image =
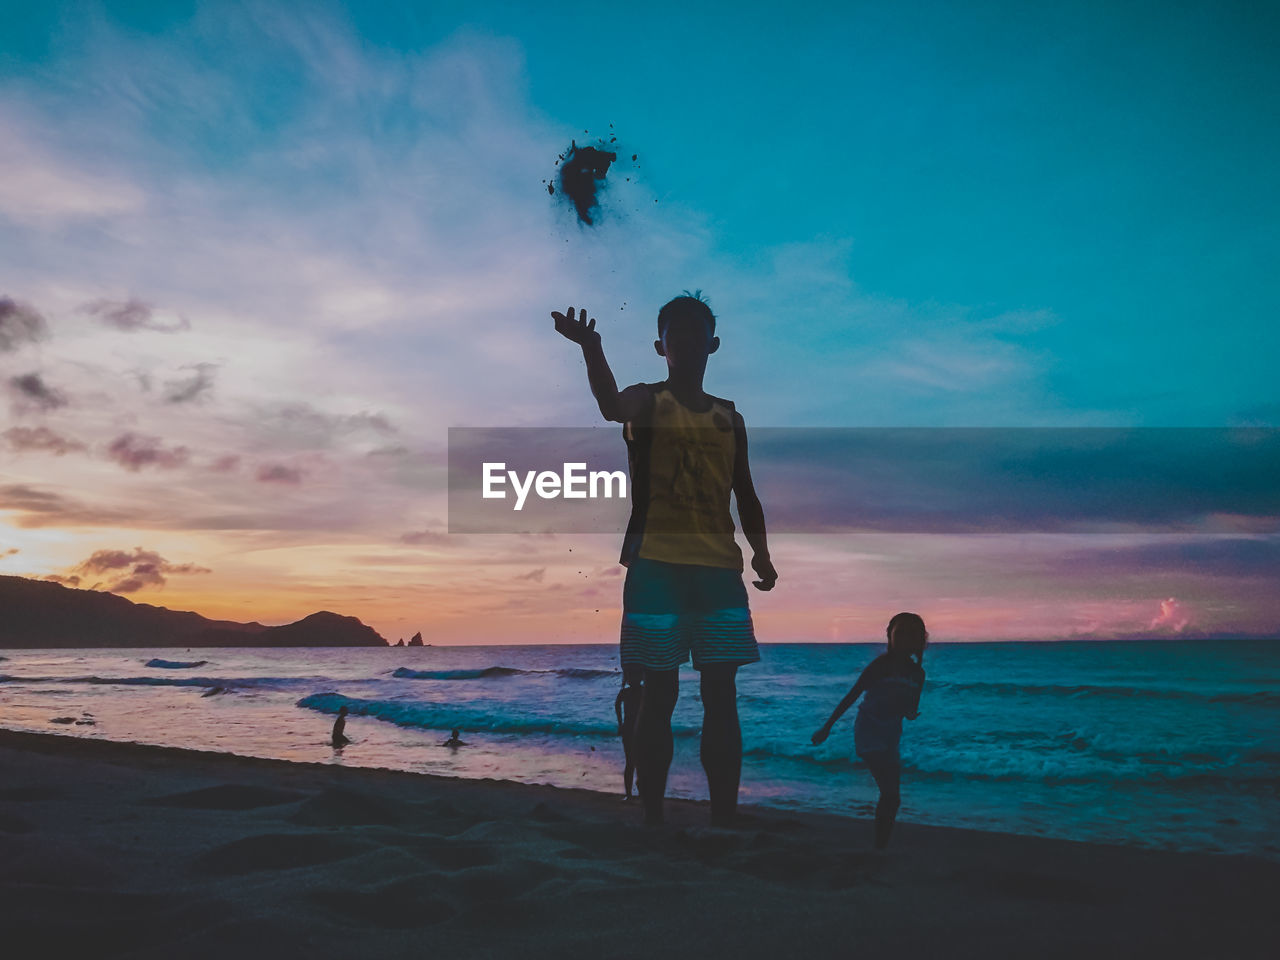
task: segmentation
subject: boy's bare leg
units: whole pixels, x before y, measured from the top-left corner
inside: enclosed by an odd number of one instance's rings
[[[644,804],[646,823],[659,824],[663,822],[663,803],[668,774],[673,754],[671,718],[678,696],[678,671],[646,671],[636,733],[637,761],[637,786]]]
[[[742,744],[736,697],[736,665],[705,666],[701,672],[701,693],[704,709],[704,716],[700,753],[710,792],[712,824],[718,826],[732,826],[735,819],[741,771]]]

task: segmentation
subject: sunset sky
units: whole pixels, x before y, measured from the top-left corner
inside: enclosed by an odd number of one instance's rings
[[[613,642],[622,585],[617,534],[537,536],[449,534],[444,481],[449,426],[580,427],[598,422],[579,352],[553,332],[550,310],[587,306],[621,385],[665,376],[651,345],[658,307],[687,288],[709,297],[724,345],[708,364],[707,390],[734,399],[750,427],[1280,427],[1280,235],[1278,14],[1264,5],[1065,3],[514,4],[474,1],[430,4],[142,3],[2,4],[0,75],[0,573],[54,578],[212,617],[285,623],[322,608],[360,617],[393,641],[421,629],[429,642]],[[777,590],[751,596],[761,641],[874,639],[898,609],[919,610],[937,639],[1280,633],[1280,542],[1274,513],[1262,510],[1175,533],[1137,521],[1103,532],[776,534]],[[546,188],[568,143],[615,137],[618,155],[592,228]],[[766,515],[796,504],[784,473],[757,477]]]

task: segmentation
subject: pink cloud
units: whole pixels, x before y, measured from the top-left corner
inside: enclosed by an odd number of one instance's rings
[[[1182,632],[1190,622],[1190,617],[1176,598],[1171,597],[1160,602],[1160,612],[1150,623],[1150,628],[1172,628],[1174,632]]]
[[[135,592],[149,586],[164,587],[167,575],[210,573],[209,569],[190,563],[172,564],[156,552],[137,547],[133,551],[113,550],[97,550],[73,569],[80,574],[108,574],[116,578],[107,586],[106,591],[121,594]],[[65,578],[55,576],[45,577],[75,586],[82,578],[73,575]]]
[[[108,458],[115,461],[128,470],[136,472],[146,466],[154,466],[165,469],[175,468],[187,463],[190,451],[184,446],[165,448],[158,437],[141,435],[129,432],[114,439],[107,448]]]
[[[14,450],[23,451],[33,450],[50,452],[60,456],[66,453],[85,449],[85,444],[63,436],[44,426],[34,428],[24,427],[13,427],[2,434]]]
[[[229,454],[218,457],[210,464],[209,469],[214,472],[222,473],[235,471],[238,467],[241,459],[239,455],[233,454]]]
[[[270,483],[277,483],[295,485],[300,484],[303,476],[302,472],[295,468],[279,464],[261,466],[256,473],[256,478],[259,482]]]

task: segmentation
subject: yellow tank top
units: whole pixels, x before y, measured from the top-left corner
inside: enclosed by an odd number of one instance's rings
[[[743,570],[743,556],[734,538],[735,528],[729,508],[736,451],[733,404],[713,397],[708,411],[695,411],[681,404],[664,384],[651,385],[653,405],[645,419],[627,423],[624,429],[632,477],[633,512],[621,560],[625,564],[635,557],[662,561]]]

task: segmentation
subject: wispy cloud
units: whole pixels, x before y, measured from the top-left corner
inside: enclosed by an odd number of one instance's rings
[[[48,337],[48,324],[44,317],[31,305],[18,302],[9,297],[0,297],[0,353],[10,352],[27,343],[33,343]]]
[[[295,400],[283,403],[255,405],[244,425],[244,439],[253,447],[272,450],[328,450],[347,440],[380,439],[398,432],[385,413],[363,410],[353,413],[340,413],[323,410],[311,401]]]
[[[226,454],[216,458],[208,465],[208,469],[214,472],[221,473],[229,473],[237,470],[240,465],[242,458],[237,454]]]
[[[278,464],[260,466],[255,475],[257,480],[262,483],[293,485],[301,484],[303,477],[303,473],[300,469],[286,465]]]
[[[199,363],[191,365],[193,373],[185,378],[168,381],[165,385],[164,399],[169,403],[187,403],[204,399],[212,392],[217,365],[210,363]]]
[[[82,526],[104,526],[125,525],[139,520],[137,512],[91,505],[73,497],[28,484],[7,484],[0,487],[0,510],[12,511],[17,514],[16,521],[20,527],[64,526],[70,528]]]
[[[124,332],[143,330],[165,333],[173,333],[190,329],[190,321],[184,316],[165,316],[158,314],[153,305],[133,298],[123,301],[98,299],[85,304],[81,309],[105,325]]]
[[[172,563],[154,551],[136,547],[132,551],[118,550],[98,550],[74,568],[74,575],[69,578],[76,585],[92,577],[105,577],[105,591],[120,594],[133,593],[148,587],[164,587],[168,576],[210,573],[211,569],[192,563]]]
[[[124,179],[87,170],[80,164],[69,162],[54,152],[40,147],[36,138],[30,135],[30,121],[10,105],[0,100],[0,124],[7,132],[0,140],[0,215],[24,226],[42,229],[54,228],[66,222],[108,218],[140,211],[145,203],[143,191]]]
[[[128,432],[115,438],[107,445],[106,454],[108,458],[129,470],[136,472],[146,467],[154,467],[162,469],[172,469],[185,465],[190,457],[190,450],[184,446],[167,446],[157,437]]]
[[[43,412],[52,411],[69,404],[66,394],[46,383],[42,375],[38,371],[11,377],[8,382],[9,388],[16,401],[16,406],[21,409],[30,407]]]
[[[14,426],[2,434],[14,451],[44,451],[60,456],[70,452],[85,451],[86,445],[77,440],[66,437],[45,426],[33,427]]]
[[[1056,570],[1086,569],[1102,577],[1185,575],[1205,583],[1214,578],[1260,584],[1280,581],[1280,534],[1245,537],[1225,535],[1166,536],[1148,537],[1137,543],[1117,543],[1103,540],[1093,549],[1070,548],[1062,551],[1052,567]]]

